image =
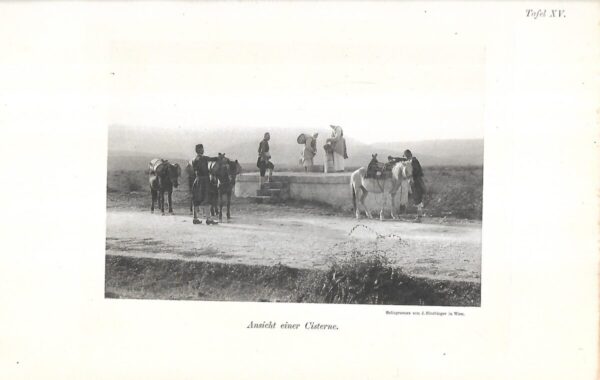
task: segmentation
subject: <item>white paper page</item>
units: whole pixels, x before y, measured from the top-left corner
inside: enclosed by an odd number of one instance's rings
[[[338,378],[481,379],[588,379],[597,378],[598,336],[598,124],[600,48],[600,8],[596,2],[380,2],[280,2],[112,2],[106,3],[8,2],[0,4],[0,142],[2,183],[0,324],[0,377],[10,379],[190,379]],[[473,136],[465,123],[481,122],[485,146],[481,268],[481,307],[459,307],[105,299],[108,129],[110,125],[218,125],[224,119],[239,126],[268,127],[284,122],[291,128],[340,122],[358,138],[373,143],[373,134],[409,135],[408,140]],[[432,71],[430,81],[413,82],[406,71],[444,58],[467,90],[457,94],[440,71]],[[250,321],[263,321],[336,324],[336,331],[246,329]],[[435,94],[449,103],[443,111],[423,107],[423,98]],[[402,119],[394,113],[398,85],[407,89]],[[386,311],[444,311],[451,316],[386,314]],[[440,128],[397,126],[398,119],[417,126],[425,120],[440,120]],[[366,77],[378,84],[373,88],[353,81]],[[468,77],[466,67],[479,67],[476,78]],[[212,75],[194,75],[199,67]],[[437,115],[455,115],[444,121]],[[221,75],[222,66],[232,75]]]

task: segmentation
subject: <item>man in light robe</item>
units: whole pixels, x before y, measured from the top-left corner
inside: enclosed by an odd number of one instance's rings
[[[332,133],[331,137],[326,141],[331,144],[333,151],[333,156],[334,172],[343,172],[345,167],[345,159],[349,158],[347,157],[346,143],[343,135],[343,131],[340,126],[330,125],[332,129]]]

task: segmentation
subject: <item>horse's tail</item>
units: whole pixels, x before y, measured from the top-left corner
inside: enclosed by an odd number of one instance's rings
[[[159,189],[158,178],[159,177],[154,174],[153,174],[149,176],[150,191],[156,191]]]
[[[357,209],[356,198],[356,191],[354,185],[355,184],[351,184],[351,187],[353,199],[353,210],[355,214]]]
[[[350,185],[352,194],[353,206],[353,210],[355,214],[357,209],[356,192],[356,188],[352,176],[351,178]]]
[[[350,177],[350,184],[353,200],[353,207],[355,214],[358,210],[357,199],[356,201],[357,196],[357,192],[360,188],[360,192],[364,192],[360,195],[361,197],[361,201],[362,203],[362,198],[367,191],[364,187],[362,183],[362,179],[365,174],[366,170],[364,167],[362,167],[352,173]]]

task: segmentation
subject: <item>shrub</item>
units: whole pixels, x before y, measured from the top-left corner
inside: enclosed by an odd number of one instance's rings
[[[390,260],[381,251],[361,252],[355,249],[346,258],[342,259],[334,259],[330,268],[327,272],[320,290],[325,302],[332,303],[385,304],[395,297],[396,290],[404,275],[401,270],[390,265]]]

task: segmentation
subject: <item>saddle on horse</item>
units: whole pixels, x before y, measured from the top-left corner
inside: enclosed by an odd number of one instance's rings
[[[168,163],[168,160],[161,159],[159,158],[155,158],[150,161],[149,166],[149,170],[151,175],[155,175],[159,173],[160,170],[162,170],[163,165]]]
[[[379,179],[384,179],[391,178],[392,174],[392,168],[395,162],[382,163],[377,160],[377,154],[372,155],[372,159],[368,165],[367,168],[366,178]]]

